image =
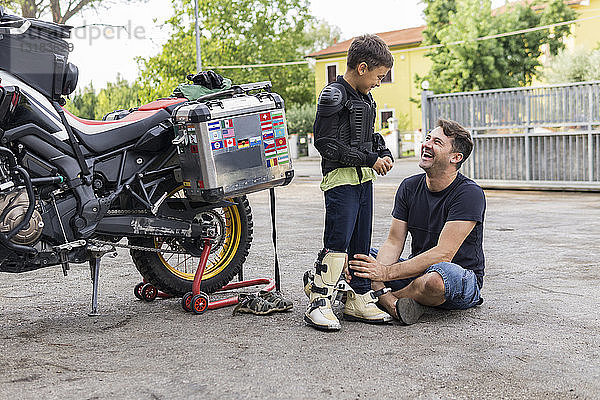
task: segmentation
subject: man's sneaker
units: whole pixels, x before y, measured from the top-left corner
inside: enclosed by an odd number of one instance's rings
[[[378,298],[375,295],[373,291],[360,295],[350,289],[347,293],[347,297],[344,309],[343,308],[344,319],[375,324],[383,324],[391,321],[392,317],[386,312],[377,307],[376,303]]]
[[[267,315],[276,311],[272,303],[259,296],[255,293],[251,294],[241,293],[238,296],[238,305],[234,309],[232,315],[234,315],[237,313],[250,313],[258,315]]]
[[[293,302],[283,297],[280,291],[269,291],[261,290],[259,293],[259,297],[263,299],[272,304],[273,310],[277,312],[282,312],[287,311],[293,308]]]
[[[399,298],[396,302],[395,308],[399,320],[401,324],[406,325],[411,325],[417,322],[427,309],[427,307],[420,304],[414,300],[410,298]]]

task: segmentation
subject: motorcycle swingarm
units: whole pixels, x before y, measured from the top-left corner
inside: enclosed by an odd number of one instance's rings
[[[169,198],[162,203],[158,210],[158,214],[167,217],[171,217],[190,221],[197,217],[200,213],[212,210],[218,208],[224,208],[232,206],[236,206],[234,202],[223,200],[216,203],[207,203],[193,202],[186,198]]]
[[[106,216],[98,223],[96,231],[98,233],[117,236],[163,236],[189,238],[199,237],[206,233],[201,224],[166,218],[158,216],[154,217],[152,216],[126,215],[124,216]]]

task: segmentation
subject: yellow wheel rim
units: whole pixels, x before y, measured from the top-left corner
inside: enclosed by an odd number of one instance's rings
[[[236,253],[239,247],[242,235],[242,229],[241,218],[237,206],[230,206],[224,208],[211,210],[211,214],[215,215],[221,222],[221,232],[219,232],[220,239],[216,247],[212,249],[203,276],[203,280],[209,279],[221,273],[232,260]],[[159,259],[168,270],[179,278],[192,281],[201,257],[196,257],[189,254],[158,253]],[[154,242],[155,248],[167,250],[186,251],[183,247],[174,241],[167,238],[155,237]],[[171,192],[168,196],[178,198],[184,197],[183,186],[181,186]]]

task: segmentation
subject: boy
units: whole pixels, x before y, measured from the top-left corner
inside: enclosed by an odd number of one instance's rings
[[[375,174],[384,175],[393,167],[393,158],[380,134],[374,132],[376,105],[370,93],[373,88],[378,87],[393,65],[393,57],[384,41],[375,35],[364,35],[356,38],[351,44],[348,53],[346,73],[323,89],[319,98],[314,128],[315,146],[321,155],[323,179],[320,187],[324,192],[326,213],[325,217],[324,246],[317,258],[314,279],[311,283],[310,270],[305,275],[305,288],[311,300],[303,318],[308,325],[324,330],[339,330],[341,325],[331,309],[332,297],[345,264],[356,254],[369,254],[372,228],[372,182],[375,178]],[[352,277],[343,313],[347,319],[373,323],[384,323],[391,320],[391,316],[378,308],[375,303],[379,294],[371,291],[371,281],[364,278]]]

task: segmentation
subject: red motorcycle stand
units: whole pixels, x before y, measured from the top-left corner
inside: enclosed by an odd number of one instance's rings
[[[199,264],[195,274],[191,292],[187,292],[182,298],[181,305],[184,310],[196,314],[202,314],[210,309],[217,309],[238,304],[238,295],[223,299],[211,302],[208,295],[201,291],[201,283],[212,245],[210,239],[205,239],[203,243],[204,246],[201,255]],[[173,296],[161,292],[153,285],[144,281],[135,286],[134,293],[137,298],[150,302],[158,297],[165,298],[169,298]],[[245,280],[228,284],[216,292],[218,292],[259,285],[267,285],[261,290],[272,291],[275,287],[275,283],[272,279],[266,278],[259,278],[257,279]]]

